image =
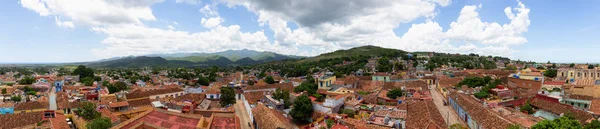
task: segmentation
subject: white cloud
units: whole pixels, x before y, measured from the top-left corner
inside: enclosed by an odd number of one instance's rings
[[[42,16],[61,16],[72,20],[76,23],[81,23],[94,26],[118,24],[142,24],[141,20],[156,20],[149,5],[162,2],[162,0],[136,0],[132,1],[114,0],[21,0],[20,2],[22,6],[38,13]]]
[[[178,25],[179,23],[175,21],[171,22],[175,25]]]
[[[295,49],[288,49],[276,44],[270,44],[267,38],[261,30],[253,33],[244,32],[240,32],[240,26],[234,25],[226,27],[222,26],[218,26],[208,31],[195,33],[191,33],[183,31],[167,30],[152,28],[136,25],[122,25],[110,27],[98,27],[92,28],[93,31],[105,34],[109,36],[101,42],[109,46],[101,49],[94,49],[93,53],[100,57],[109,57],[129,55],[141,55],[157,53],[193,52],[216,52],[228,49],[240,49],[249,48],[254,50],[282,52]]]
[[[182,3],[193,4],[193,5],[198,4],[202,2],[201,0],[175,0],[177,4],[178,3]]]
[[[504,11],[511,23],[501,25],[495,22],[483,22],[476,11],[481,5],[464,6],[458,19],[450,24],[450,28],[445,33],[439,24],[430,19],[437,15],[436,6],[446,6],[452,2],[443,0],[436,1],[426,0],[385,0],[376,2],[357,0],[305,1],[283,0],[276,2],[268,2],[257,0],[224,0],[229,7],[242,6],[259,15],[258,22],[262,25],[267,25],[273,32],[274,42],[285,46],[298,47],[310,47],[316,52],[307,55],[316,55],[323,52],[328,52],[337,49],[366,45],[375,45],[396,48],[411,51],[432,51],[443,52],[478,53],[508,56],[515,52],[510,46],[526,43],[527,39],[521,35],[526,32],[530,24],[528,15],[529,9],[519,1],[516,8],[507,7]],[[414,24],[405,34],[399,37],[392,31],[400,24],[414,21],[418,18],[425,18],[427,22]],[[287,27],[288,22],[297,23],[300,27],[294,30]],[[310,6],[312,5],[337,5],[335,6]],[[329,48],[323,50],[317,48]]]
[[[224,21],[219,17],[216,17],[207,19],[203,18],[201,19],[201,23],[204,27],[209,28],[213,28],[218,26]]]
[[[375,1],[353,0],[303,1],[291,0],[268,1],[254,0],[222,0],[230,7],[244,7],[258,15],[258,23],[271,29],[273,33],[271,42],[262,30],[251,32],[241,32],[239,25],[222,26],[224,21],[217,10],[217,6],[219,2],[206,4],[198,11],[205,15],[199,23],[209,30],[200,32],[190,32],[173,30],[178,23],[174,22],[165,29],[161,29],[144,25],[143,20],[156,20],[150,7],[152,4],[162,2],[162,0],[122,1],[116,0],[80,0],[76,1],[64,0],[21,0],[23,7],[33,10],[43,16],[53,16],[68,19],[69,21],[56,20],[57,25],[67,27],[82,24],[91,27],[93,31],[108,36],[100,42],[108,46],[104,48],[93,49],[93,54],[104,58],[116,56],[139,55],[158,53],[200,52],[215,52],[231,49],[247,49],[310,56],[347,48],[365,45],[374,45],[402,49],[410,51],[427,51],[489,54],[508,56],[516,52],[511,47],[528,42],[523,35],[527,31],[530,24],[528,15],[530,10],[520,2],[516,8],[508,7],[503,10],[510,23],[502,24],[495,22],[485,22],[481,20],[477,10],[482,8],[481,4],[465,6],[461,11],[457,20],[450,24],[446,31],[436,22],[431,20],[439,13],[439,8],[453,3],[449,0],[387,0]],[[413,24],[404,35],[396,35],[394,30],[400,24],[406,24],[422,17],[426,22]],[[288,28],[289,23],[299,25],[297,29]]]
[[[55,22],[57,26],[65,28],[75,28],[75,27],[72,21],[62,21],[59,17],[55,17]]]

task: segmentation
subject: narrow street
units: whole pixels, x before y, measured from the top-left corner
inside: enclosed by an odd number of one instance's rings
[[[458,123],[465,125],[466,125],[464,122],[459,119],[458,120],[458,115],[448,106],[444,106],[443,101],[445,99],[439,91],[435,88],[434,88],[430,90],[430,92],[432,95],[433,100],[439,111],[442,115],[447,124],[450,125]]]
[[[48,102],[49,100],[49,110],[57,110],[56,95],[55,91],[55,87],[53,86],[51,86],[49,93],[49,97]]]
[[[244,105],[244,101],[242,100],[237,100],[235,105],[234,103],[235,114],[240,118],[240,125],[242,129],[251,129],[253,128],[249,126],[248,123],[252,123],[250,122],[250,118],[246,110]]]

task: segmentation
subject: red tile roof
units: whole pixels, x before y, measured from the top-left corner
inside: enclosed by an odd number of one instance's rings
[[[550,112],[555,114],[572,113],[575,117],[577,119],[582,123],[586,123],[589,120],[593,118],[591,114],[581,110],[575,109],[572,106],[563,104],[559,104],[552,102],[540,99],[533,99],[531,102],[532,105],[542,110]]]
[[[131,99],[147,97],[154,95],[166,94],[171,93],[184,91],[182,89],[178,88],[166,88],[164,89],[160,89],[144,91],[139,91],[130,93],[126,95],[127,99]]]
[[[68,123],[67,125],[66,116],[65,118],[64,114],[60,113],[55,113],[55,117],[54,118],[50,118],[49,121],[50,121],[50,125],[51,125],[53,129],[68,129],[69,127]]]
[[[443,119],[442,115],[441,114],[433,102],[434,101],[417,101],[413,102],[409,102],[408,107],[408,111],[406,124],[406,128],[409,129],[418,129],[422,128],[435,129],[445,129],[447,124],[446,123]]]
[[[278,89],[290,91],[290,92],[293,91],[294,87],[292,83],[288,82],[289,83],[280,83],[270,84],[260,85],[248,86],[243,90],[255,90],[272,89]]]
[[[279,128],[290,129],[295,128],[295,125],[294,125],[286,118],[280,113],[274,110],[275,109],[270,109],[265,106],[261,104],[258,104],[256,108],[252,109],[253,117],[254,115],[254,120],[256,121],[258,128],[269,129],[275,129]]]
[[[600,99],[593,99],[591,102],[589,111],[593,113],[593,114],[600,115]]]
[[[12,128],[16,128],[25,126],[35,124],[40,121],[42,121],[42,112],[30,112],[26,113],[6,114],[0,115],[0,127],[9,129]]]
[[[130,104],[126,101],[120,101],[122,102],[117,102],[109,103],[109,107],[113,108],[118,107],[130,106],[128,105]]]
[[[468,115],[483,127],[481,128],[498,129],[503,129],[513,124],[512,122],[505,119],[498,114],[484,107],[483,107],[482,103],[479,102],[472,97],[468,95],[462,94],[455,91],[453,91],[449,96],[465,111],[466,111]]]
[[[197,115],[174,113],[166,111],[158,110],[151,110],[138,115],[133,118],[126,121],[117,126],[113,127],[114,128],[126,129],[135,128],[136,124],[143,123],[159,127],[171,129],[192,129],[196,128],[202,116]]]

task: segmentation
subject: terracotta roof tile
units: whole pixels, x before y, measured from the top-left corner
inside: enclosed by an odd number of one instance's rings
[[[550,112],[555,114],[572,113],[575,117],[577,119],[582,123],[587,123],[585,122],[593,118],[591,114],[581,110],[575,109],[572,106],[563,104],[559,104],[552,102],[540,99],[535,99],[531,101],[531,103],[532,105],[542,110]]]
[[[472,97],[468,95],[462,94],[455,91],[453,91],[448,97],[452,97],[455,102],[464,110],[468,113],[470,117],[476,121],[477,123],[481,123],[482,128],[499,129],[503,129],[513,124],[513,123],[505,119],[498,114],[486,108],[479,102]]]
[[[30,101],[32,102],[19,103],[15,105],[14,110],[26,110],[43,109],[47,109],[49,105],[48,103],[39,102],[35,101]]]
[[[590,111],[594,114],[598,114],[596,115],[600,114],[600,99],[593,99],[591,102],[591,103],[589,111]]]
[[[258,104],[256,108],[252,109],[252,112],[254,116],[254,120],[256,121],[257,125],[260,128],[269,129],[273,129],[282,128],[289,129],[298,128],[294,126],[296,125],[291,124],[290,121],[281,114],[273,109],[270,109],[265,106],[261,104]]]
[[[26,113],[6,114],[0,115],[0,123],[0,127],[9,129],[10,128],[16,128],[25,126],[35,124],[40,121],[42,121],[42,113],[40,112],[30,112]]]
[[[249,104],[257,104],[259,100],[260,101],[265,95],[264,96],[264,92],[245,92],[247,93],[243,93],[244,97],[245,97]]]
[[[109,107],[113,108],[118,107],[130,106],[128,105],[130,104],[126,101],[120,101],[122,102],[117,102],[109,103]]]
[[[446,127],[446,123],[443,119],[442,115],[434,104],[433,101],[416,101],[414,102],[409,102],[408,107],[408,111],[406,124],[406,128],[409,129],[418,129],[422,128],[435,129],[445,129]]]
[[[145,99],[134,100],[130,100],[126,101],[129,103],[129,106],[134,107],[148,106],[151,105],[151,100],[148,98],[143,98]]]
[[[293,91],[294,87],[292,83],[274,83],[276,84],[271,84],[259,85],[249,86],[244,89],[245,90],[256,90],[269,89],[278,88],[282,90]]]
[[[171,93],[184,91],[182,89],[178,88],[166,88],[164,89],[151,90],[145,91],[139,91],[130,93],[126,95],[127,97],[127,99],[132,99],[137,98],[148,97],[153,95],[157,95]]]

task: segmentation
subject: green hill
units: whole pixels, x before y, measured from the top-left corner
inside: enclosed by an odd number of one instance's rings
[[[400,55],[408,53],[406,51],[394,49],[380,47],[376,46],[368,45],[366,46],[357,47],[345,50],[338,50],[333,52],[327,53],[322,54],[317,56],[303,59],[299,60],[299,62],[309,62],[322,60],[327,59],[331,59],[345,57],[367,56],[369,57],[382,56],[389,56],[391,57]]]

